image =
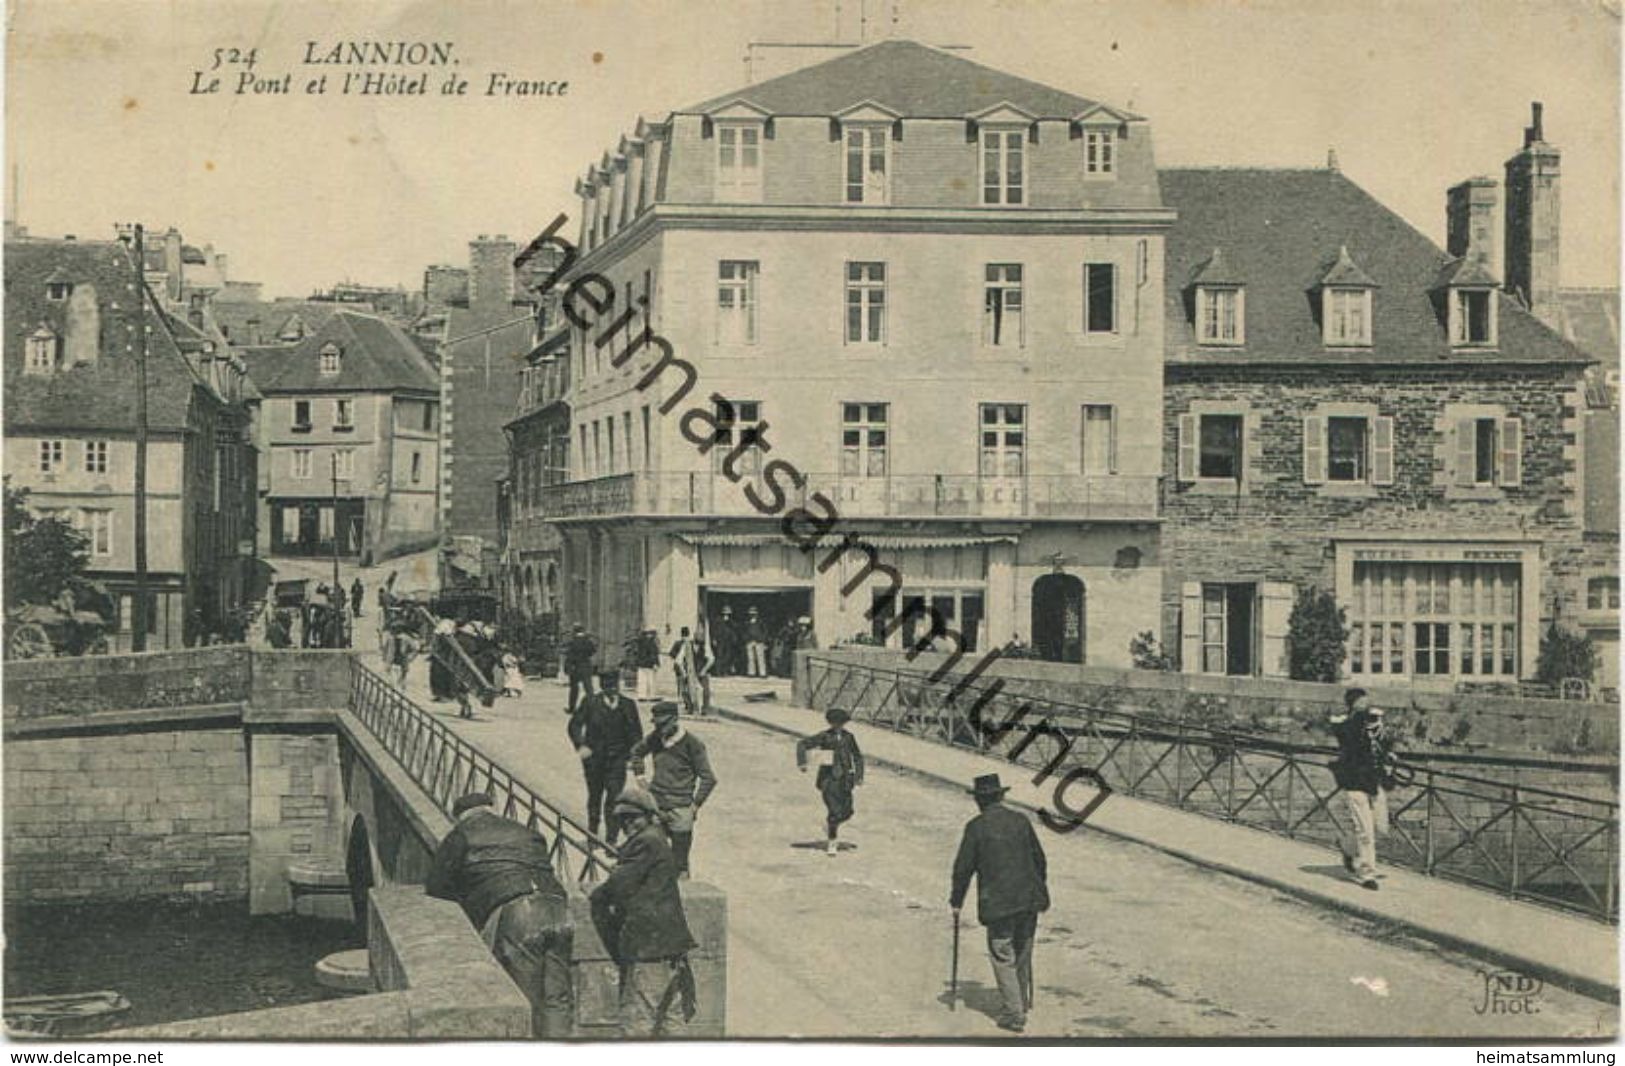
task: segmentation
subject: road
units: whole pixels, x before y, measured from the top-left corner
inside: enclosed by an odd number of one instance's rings
[[[1484,997],[1483,964],[1357,917],[1324,910],[1267,889],[1086,829],[1061,837],[1045,833],[1053,908],[1042,917],[1035,957],[1036,1002],[1027,1034],[1089,1038],[1483,1037],[1488,1038],[1593,1037],[1615,1031],[1616,1007],[1551,987],[1541,991],[1531,1015],[1477,1014]],[[690,725],[708,747],[721,784],[697,821],[693,875],[727,892],[730,921],[727,1030],[733,1036],[997,1037],[992,1017],[996,1001],[982,933],[967,903],[961,953],[961,1004],[950,1013],[947,981],[951,933],[947,875],[963,824],[976,810],[968,794],[937,782],[876,767],[857,795],[857,816],[842,833],[849,846],[832,859],[821,850],[823,808],[810,778],[795,772],[793,739],[752,724],[710,719]],[[531,680],[525,698],[500,700],[473,722],[458,721],[452,705],[430,703],[421,663],[407,683],[413,697],[571,816],[584,820],[584,788],[565,733],[563,685]],[[726,703],[729,682],[719,682],[719,702]]]

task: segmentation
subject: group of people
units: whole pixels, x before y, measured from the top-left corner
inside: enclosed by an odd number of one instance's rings
[[[774,632],[762,617],[757,606],[748,606],[743,619],[736,615],[731,605],[724,604],[710,623],[709,643],[714,659],[711,673],[715,676],[739,676],[762,678],[770,676],[789,677],[793,667],[793,653],[797,650],[818,647],[810,618],[804,615],[786,622]]]

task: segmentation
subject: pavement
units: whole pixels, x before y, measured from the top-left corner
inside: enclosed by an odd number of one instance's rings
[[[1395,870],[1376,894],[1338,883],[1342,868],[1321,849],[1114,796],[1083,829],[1065,835],[1039,830],[1048,855],[1052,908],[1041,919],[1035,956],[1036,1000],[1026,1035],[1091,1039],[1477,1038],[1491,1040],[1612,1037],[1618,1026],[1618,1006],[1547,983],[1516,1014],[1487,1007],[1483,955],[1411,933],[1427,915],[1466,906],[1454,928],[1487,940],[1507,921],[1585,960],[1614,930]],[[1000,769],[1012,784],[1011,766],[858,724],[854,729],[872,765],[837,857],[822,852],[822,805],[810,777],[796,773],[792,738],[823,727],[818,713],[788,705],[788,685],[723,679],[714,688],[726,716],[687,723],[709,750],[720,784],[697,821],[693,872],[727,893],[729,912],[728,1033],[737,1037],[1000,1039],[984,936],[968,903],[961,933],[959,996],[950,1010],[948,873],[963,825],[976,811],[963,786],[976,774]],[[524,697],[500,700],[472,721],[457,720],[453,705],[430,703],[422,664],[407,682],[413,698],[572,817],[583,818],[585,788],[565,732],[564,685],[531,679]],[[776,700],[751,704],[744,693],[773,690]],[[1328,907],[1327,900],[1347,892],[1371,896]],[[1011,797],[1024,805],[1043,800],[1021,788]]]

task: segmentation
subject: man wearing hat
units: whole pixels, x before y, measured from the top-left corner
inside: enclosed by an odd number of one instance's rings
[[[661,811],[653,797],[637,786],[626,788],[611,805],[610,818],[623,824],[626,836],[615,865],[603,883],[592,892],[590,902],[595,929],[620,970],[618,1004],[622,1035],[631,1038],[680,1034],[695,1012],[695,984],[686,955],[696,944],[687,925],[677,881],[678,871],[672,851],[660,826]]]
[[[631,749],[631,768],[639,783],[651,792],[670,837],[680,877],[687,878],[696,814],[717,784],[704,743],[681,727],[677,703],[662,700],[652,709],[653,730]],[[645,758],[653,761],[653,780],[645,777]]]
[[[458,902],[493,953],[532,1004],[532,1035],[554,1039],[571,1036],[573,1021],[571,966],[573,931],[569,921],[565,891],[553,873],[546,839],[538,832],[494,812],[491,797],[482,791],[458,798],[452,809],[457,822],[438,847],[424,889],[429,896]]]
[[[599,692],[582,699],[569,720],[568,733],[582,764],[587,790],[587,818],[589,832],[597,834],[605,805],[619,795],[624,787],[628,762],[633,746],[641,739],[642,731],[636,703],[619,692],[619,671],[606,669],[599,676]],[[609,818],[605,827],[608,841],[613,846],[618,832],[617,820]]]
[[[986,929],[989,953],[1003,1005],[997,1024],[1008,1031],[1022,1032],[1032,1001],[1032,954],[1038,914],[1049,907],[1046,857],[1030,820],[1001,802],[1008,789],[1002,785],[998,774],[978,775],[971,790],[981,812],[967,823],[953,867],[950,901],[956,921],[973,875],[978,881],[977,918]]]
[[[1356,687],[1345,691],[1346,716],[1333,721],[1332,728],[1339,745],[1339,757],[1330,765],[1343,803],[1348,824],[1339,835],[1339,845],[1345,869],[1367,890],[1378,891],[1375,846],[1376,837],[1387,832],[1388,818],[1387,792],[1393,787],[1392,741],[1384,726],[1384,710],[1371,702],[1365,689]]]
[[[832,708],[825,713],[829,729],[798,741],[796,754],[798,768],[804,773],[807,768],[807,755],[810,750],[820,752],[816,784],[823,798],[826,809],[826,853],[830,858],[836,856],[838,849],[837,839],[839,826],[854,815],[853,789],[863,783],[864,769],[863,758],[856,739],[845,727],[851,715],[841,708]]]
[[[569,683],[566,713],[573,714],[581,696],[591,695],[594,664],[598,650],[596,641],[587,634],[582,624],[575,622],[564,649],[564,667]]]

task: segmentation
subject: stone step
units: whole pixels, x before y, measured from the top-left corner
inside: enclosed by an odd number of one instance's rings
[[[316,981],[327,988],[350,993],[371,993],[378,990],[370,970],[369,952],[365,949],[354,949],[332,953],[319,960],[315,967]]]

